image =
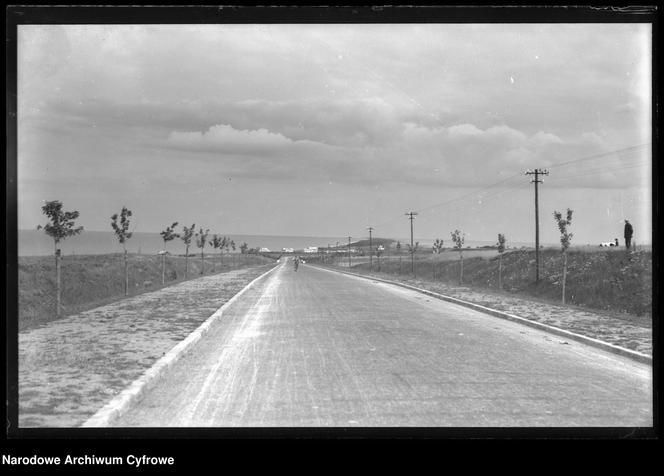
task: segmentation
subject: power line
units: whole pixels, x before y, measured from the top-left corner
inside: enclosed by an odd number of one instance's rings
[[[644,147],[652,143],[647,143],[620,149],[615,150],[593,155],[557,164],[551,165],[547,168],[551,169],[571,164],[594,159],[605,157],[605,156],[617,154],[621,152],[633,151],[639,148]]]
[[[517,173],[500,181],[478,189],[460,196],[451,199],[444,202],[442,202],[417,210],[418,214],[426,211],[447,205],[482,192],[482,191],[487,190],[521,176],[521,173]],[[396,217],[388,220],[379,224],[379,227],[383,227],[397,220]]]
[[[509,182],[521,176],[520,172],[494,183],[439,203],[433,204],[410,213],[416,214],[426,212],[441,207],[452,204],[466,198],[475,196],[500,185],[505,185]],[[617,149],[556,164],[550,165],[549,169],[556,168],[560,168],[574,164],[601,158],[613,155],[623,154],[623,157],[616,157],[624,162],[626,159],[624,155],[633,154],[645,147],[651,145],[651,142],[638,145]],[[640,161],[639,163],[626,165],[621,167],[608,168],[605,166],[598,172],[594,172],[599,169],[596,166],[590,169],[582,170],[576,174],[563,177],[556,177],[548,181],[552,182],[556,182],[567,179],[593,175],[607,171],[613,171],[624,170],[641,166],[647,164]],[[506,189],[496,191],[479,198],[483,201],[491,198],[523,189],[526,184],[520,183],[516,183]],[[398,217],[394,217],[379,224],[378,227],[383,227],[396,221]]]
[[[621,170],[625,170],[643,167],[649,163],[645,162],[642,162],[636,164],[626,165],[622,167],[608,168],[593,168],[583,172],[588,172],[588,173],[569,175],[561,177],[557,177],[548,181],[552,182],[564,180],[583,177],[595,175],[607,172],[612,172]]]
[[[440,207],[477,194],[483,191],[505,183],[517,177],[521,176],[520,172],[497,182],[492,184],[446,201],[431,205],[418,210],[419,213]],[[633,151],[651,144],[649,143],[628,147],[590,156],[588,156],[557,164],[547,167],[550,169],[564,166],[580,162],[604,157],[622,152]]]
[[[428,206],[417,211],[422,212],[445,205],[446,205],[467,197],[472,196],[482,191],[504,183],[516,177],[520,177],[522,173],[518,173],[505,179],[480,189],[474,191],[467,194],[456,197],[447,201],[443,202],[433,205]]]

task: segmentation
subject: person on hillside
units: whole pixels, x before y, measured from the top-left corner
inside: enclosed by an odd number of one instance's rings
[[[630,220],[625,220],[624,234],[625,242],[626,249],[629,250],[631,247],[631,239],[633,235],[633,228],[629,221]]]

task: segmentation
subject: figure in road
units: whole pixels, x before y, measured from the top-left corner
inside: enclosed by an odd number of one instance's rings
[[[629,250],[631,246],[631,240],[633,233],[633,228],[629,221],[630,220],[625,220],[624,234],[625,242],[626,249]]]
[[[294,271],[297,271],[299,266],[299,257],[295,257],[294,260]]]

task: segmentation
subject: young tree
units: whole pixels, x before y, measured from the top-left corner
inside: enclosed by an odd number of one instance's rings
[[[564,219],[559,211],[555,211],[553,214],[561,234],[561,250],[563,257],[563,266],[562,289],[562,304],[565,305],[565,292],[567,268],[567,251],[570,245],[573,234],[568,232],[568,226],[571,226],[573,210],[568,208]]]
[[[122,244],[124,252],[124,264],[125,278],[124,293],[126,297],[128,294],[128,263],[127,256],[126,241],[131,238],[133,233],[128,231],[130,222],[129,218],[132,216],[132,211],[123,206],[119,218],[119,225],[118,222],[118,215],[117,213],[111,216],[111,225],[120,243]]]
[[[248,248],[248,244],[245,242],[243,242],[240,246],[240,251],[242,255],[245,255],[247,252]],[[246,265],[247,262],[247,258],[248,257],[244,256],[243,260]]]
[[[379,245],[375,248],[374,253],[377,259],[377,267],[379,272],[381,271],[380,258],[384,250],[384,247],[381,245]]]
[[[179,236],[183,241],[185,245],[185,280],[187,279],[188,271],[188,252],[194,232],[195,224],[191,224],[193,225],[189,228],[183,225],[183,233]]]
[[[402,268],[402,263],[401,250],[402,246],[400,242],[401,241],[397,241],[395,248],[399,258],[399,275],[401,274]]]
[[[75,227],[75,221],[79,216],[79,212],[75,211],[67,212],[62,210],[63,205],[61,201],[47,201],[42,207],[42,211],[48,218],[50,222],[43,226],[38,224],[37,229],[39,230],[43,228],[46,234],[54,240],[55,257],[56,277],[56,317],[60,317],[61,307],[61,251],[59,248],[59,243],[68,237],[80,234],[83,230],[83,226]]]
[[[459,283],[462,284],[463,282],[463,255],[462,250],[465,239],[465,235],[460,230],[456,229],[451,234],[452,240],[454,243],[454,248],[459,252],[460,260],[460,276]]]
[[[433,245],[432,250],[433,254],[440,254],[443,250],[443,240],[441,239],[436,239]],[[437,263],[438,262],[434,261],[432,268],[433,279],[437,278],[436,277],[436,267]]]
[[[499,257],[499,275],[498,277],[499,287],[502,291],[502,259],[505,248],[506,239],[504,234],[498,234],[498,242],[497,242]]]
[[[196,243],[197,247],[201,248],[201,258],[202,262],[200,274],[203,275],[204,273],[204,248],[207,243],[207,237],[209,233],[209,229],[203,230],[201,227],[199,232],[195,234],[196,239]]]
[[[415,242],[415,245],[407,244],[408,249],[408,253],[411,255],[411,268],[413,275],[414,276],[415,276],[414,255],[418,250],[419,248],[419,242]]]
[[[230,253],[229,248],[232,249],[233,253],[235,251],[236,247],[234,240],[230,239],[227,239],[225,246],[226,252],[229,253]],[[232,266],[235,266],[235,258],[233,254],[232,256],[232,261],[233,259]]]
[[[435,254],[439,254],[442,252],[443,248],[443,240],[441,239],[436,239],[433,245],[433,253]]]
[[[165,284],[165,266],[166,246],[167,242],[179,237],[179,234],[173,232],[175,228],[178,224],[178,222],[174,222],[171,226],[160,232],[162,238],[164,243],[164,248],[162,252],[162,285]]]
[[[209,243],[216,251],[216,249],[220,249],[221,253],[220,254],[220,261],[223,265],[223,248],[225,247],[226,241],[226,237],[223,237],[216,234],[214,234],[211,241]],[[215,265],[213,260],[213,273],[215,270]]]

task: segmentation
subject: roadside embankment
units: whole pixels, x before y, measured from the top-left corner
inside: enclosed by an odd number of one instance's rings
[[[502,261],[496,250],[465,250],[461,253],[448,249],[440,254],[418,252],[414,257],[414,273],[411,272],[411,260],[408,254],[374,257],[371,266],[367,257],[353,257],[351,270],[358,272],[379,272],[397,279],[413,279],[413,275],[421,281],[455,286],[462,282],[462,286],[526,298],[547,301],[556,304],[561,303],[562,295],[563,260],[559,249],[544,249],[540,251],[539,283],[535,284],[536,255],[533,249],[510,250],[502,254]],[[623,248],[596,248],[578,247],[568,251],[566,282],[566,304],[578,306],[593,311],[613,313],[636,325],[650,325],[653,317],[652,308],[653,281],[652,270],[652,251],[646,249],[628,252]],[[348,269],[344,259],[328,260],[311,259],[310,261],[343,266]],[[461,280],[461,259],[463,255],[463,277]]]
[[[65,256],[62,260],[62,316],[72,315],[125,298],[123,256],[119,254]],[[165,284],[162,286],[162,256],[130,254],[128,258],[129,296],[134,296],[183,282],[185,274],[185,265],[188,269],[187,280],[196,279],[202,276],[270,263],[275,260],[256,255],[234,254],[222,256],[218,253],[205,255],[204,266],[199,256],[190,255],[187,261],[184,256],[168,255],[163,261],[165,268]],[[55,319],[56,278],[54,256],[18,257],[18,331],[34,328]]]

